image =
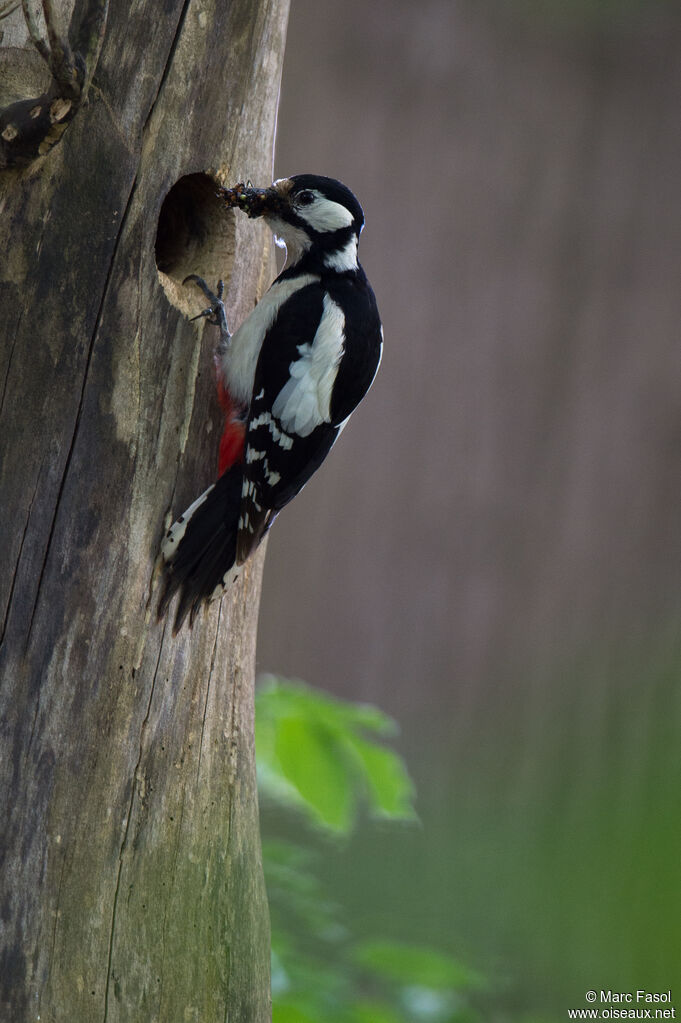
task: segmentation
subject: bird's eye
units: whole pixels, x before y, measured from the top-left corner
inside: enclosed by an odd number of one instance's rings
[[[305,206],[309,205],[313,202],[315,197],[313,192],[308,190],[304,190],[298,194],[297,199],[298,204]]]

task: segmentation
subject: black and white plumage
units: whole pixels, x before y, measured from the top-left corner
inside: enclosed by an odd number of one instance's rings
[[[158,613],[164,615],[175,592],[181,591],[174,627],[179,630],[188,612],[192,622],[202,602],[221,595],[266,534],[279,511],[299,492],[327,455],[349,417],[371,385],[379,365],[382,348],[382,329],[374,295],[356,255],[364,219],[361,207],[348,188],[334,179],[312,175],[300,175],[278,181],[269,189],[237,188],[224,192],[227,205],[239,207],[251,217],[262,216],[288,251],[286,266],[247,319],[231,337],[224,328],[223,305],[199,282],[213,303],[207,312],[221,328],[219,363],[220,383],[246,423],[242,456],[170,528],[161,547],[167,575]]]

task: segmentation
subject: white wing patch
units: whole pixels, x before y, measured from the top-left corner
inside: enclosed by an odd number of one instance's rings
[[[241,402],[248,403],[251,398],[257,362],[265,336],[275,321],[283,304],[297,291],[319,280],[319,276],[314,274],[303,274],[295,278],[275,282],[265,294],[247,318],[232,336],[230,343],[222,357],[222,372],[225,383],[232,397]]]
[[[289,365],[290,377],[278,395],[272,407],[272,413],[281,421],[284,431],[306,437],[321,423],[331,421],[330,402],[339,364],[343,354],[345,318],[342,309],[325,293],[321,320],[312,343],[298,346],[300,358]]]
[[[293,445],[293,440],[285,433],[279,430],[270,413],[266,411],[255,418],[249,423],[249,430],[255,430],[264,425],[267,426],[274,442],[278,444],[285,450],[290,450]],[[249,460],[247,452],[247,461]]]

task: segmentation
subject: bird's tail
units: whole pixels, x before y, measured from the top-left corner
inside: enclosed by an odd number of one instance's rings
[[[162,543],[162,554],[165,564],[165,582],[158,608],[159,618],[164,616],[175,593],[179,590],[180,594],[173,631],[177,633],[189,613],[191,625],[201,604],[221,595],[240,573],[240,566],[235,565],[239,510],[243,478],[243,466],[235,465],[202,494],[169,529]]]

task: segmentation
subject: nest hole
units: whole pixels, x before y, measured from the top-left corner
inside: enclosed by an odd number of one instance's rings
[[[206,306],[205,297],[193,283],[183,285],[183,281],[192,273],[202,277],[211,288],[215,290],[218,280],[228,281],[231,275],[234,261],[236,222],[234,211],[226,208],[217,194],[218,185],[215,179],[204,173],[194,173],[182,177],[170,188],[161,205],[155,243],[155,257],[159,280],[170,303],[187,316],[194,316]]]

